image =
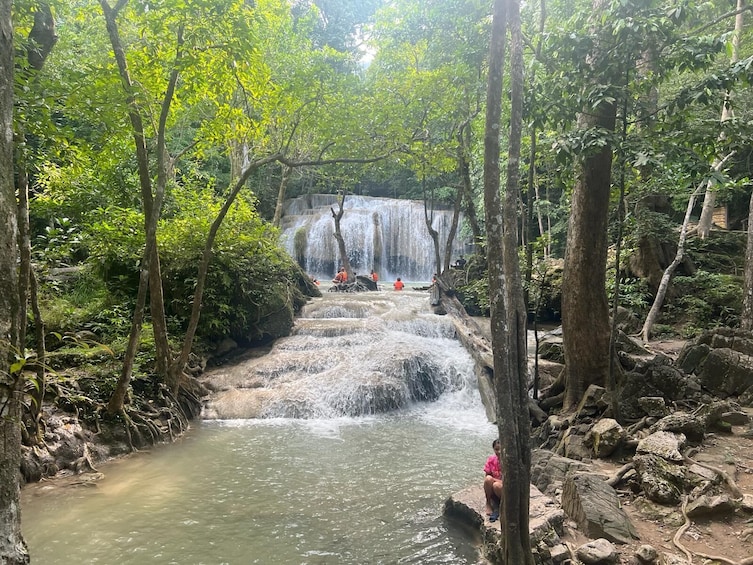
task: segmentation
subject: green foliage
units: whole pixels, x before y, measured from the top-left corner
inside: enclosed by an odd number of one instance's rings
[[[458,288],[458,298],[463,305],[468,314],[474,316],[490,316],[490,304],[488,292],[488,277],[482,277],[469,282],[468,284]]]
[[[699,328],[708,329],[722,326],[737,327],[739,323],[739,317],[742,307],[742,282],[740,277],[711,273],[700,270],[693,276],[678,276],[673,279],[677,298],[672,300],[669,312],[678,320]]]
[[[746,246],[746,234],[742,232],[730,232],[713,230],[706,239],[693,238],[687,242],[687,255],[699,269],[707,272],[734,275],[739,275],[743,272]]]

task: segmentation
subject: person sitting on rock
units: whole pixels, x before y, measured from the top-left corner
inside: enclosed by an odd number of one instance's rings
[[[372,281],[376,283],[378,282],[378,277],[377,273],[373,270],[371,270],[370,276]]]
[[[484,467],[484,489],[486,500],[486,513],[489,517],[490,522],[496,521],[499,517],[499,512],[503,486],[499,456],[501,455],[501,444],[499,439],[494,439],[492,446],[495,453],[488,457]]]
[[[332,282],[336,284],[341,284],[346,283],[348,278],[345,270],[344,267],[341,267],[338,272],[335,276]]]

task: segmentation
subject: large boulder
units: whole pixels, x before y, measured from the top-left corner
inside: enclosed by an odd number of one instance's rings
[[[585,442],[587,446],[590,446],[595,457],[599,458],[603,458],[607,457],[616,451],[621,445],[625,439],[627,434],[623,427],[615,420],[609,418],[603,418],[595,423],[586,435]]]
[[[641,489],[648,499],[659,504],[678,504],[688,482],[686,478],[686,468],[681,464],[674,463],[654,453],[638,454],[632,459],[639,478]]]
[[[720,348],[711,350],[702,363],[695,371],[703,388],[716,396],[723,398],[740,395],[753,385],[753,356],[744,354],[729,348]]]
[[[577,473],[568,476],[565,481],[562,496],[562,506],[569,517],[576,522],[580,531],[585,535],[591,538],[604,538],[615,543],[626,544],[639,537],[630,519],[621,507],[615,490],[600,477],[592,474],[582,473]]]
[[[532,451],[531,478],[531,482],[539,489],[545,493],[553,495],[556,491],[561,489],[564,482],[569,473],[578,472],[584,472],[588,469],[588,465],[580,461],[557,455],[550,450],[537,449]]]
[[[671,359],[662,355],[658,355],[650,360],[637,364],[634,369],[626,373],[622,381],[617,397],[622,417],[630,419],[639,419],[646,415],[646,412],[638,400],[645,397],[661,397],[668,404],[684,399],[695,394],[696,387],[688,376],[671,364]]]

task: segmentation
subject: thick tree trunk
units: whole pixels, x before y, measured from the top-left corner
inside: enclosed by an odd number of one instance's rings
[[[0,374],[9,376],[12,359],[20,344],[18,340],[18,324],[19,304],[17,262],[17,225],[16,214],[17,206],[13,173],[13,108],[14,60],[13,31],[10,0],[0,0],[0,133],[0,238]],[[20,426],[22,378],[11,378],[8,388],[2,387],[0,394],[0,564],[16,565],[29,563],[29,555],[21,532],[19,472],[21,452],[21,431]]]
[[[569,220],[562,287],[562,320],[566,386],[563,409],[570,412],[576,407],[588,386],[592,384],[605,385],[609,373],[610,337],[609,313],[606,290],[607,230],[611,184],[612,146],[607,142],[602,148],[589,150],[578,162]],[[602,100],[579,116],[579,127],[582,131],[591,130],[604,134],[614,131],[616,119],[616,107],[613,101]],[[589,60],[596,61],[605,56],[602,50],[607,49],[597,41]],[[595,0],[593,14],[602,14],[602,0]],[[614,83],[609,77],[601,82]]]
[[[530,425],[528,417],[526,345],[526,317],[517,254],[517,212],[519,184],[519,165],[522,112],[523,63],[518,0],[495,0],[490,53],[485,132],[484,177],[487,235],[487,249],[492,338],[499,435],[502,445],[501,465],[504,478],[500,515],[502,534],[500,539],[503,563],[511,565],[530,565],[534,563],[529,540],[530,452]],[[508,17],[512,39],[511,76],[512,104],[507,183],[503,212],[499,193],[500,179],[499,164],[502,80],[504,64],[504,47]]]
[[[748,331],[753,331],[753,192],[749,201],[749,207],[747,231],[747,240],[745,258],[743,293],[743,306],[741,316],[741,327]]]

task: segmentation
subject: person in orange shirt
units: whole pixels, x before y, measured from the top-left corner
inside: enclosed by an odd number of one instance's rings
[[[332,282],[336,284],[341,284],[347,282],[347,274],[344,268],[345,267],[341,267],[337,274],[335,276]]]
[[[394,290],[399,291],[403,290],[404,286],[404,283],[402,282],[400,277],[398,277],[396,281],[393,284]]]
[[[378,277],[377,273],[373,270],[371,270],[370,276],[373,282],[378,282]]]

